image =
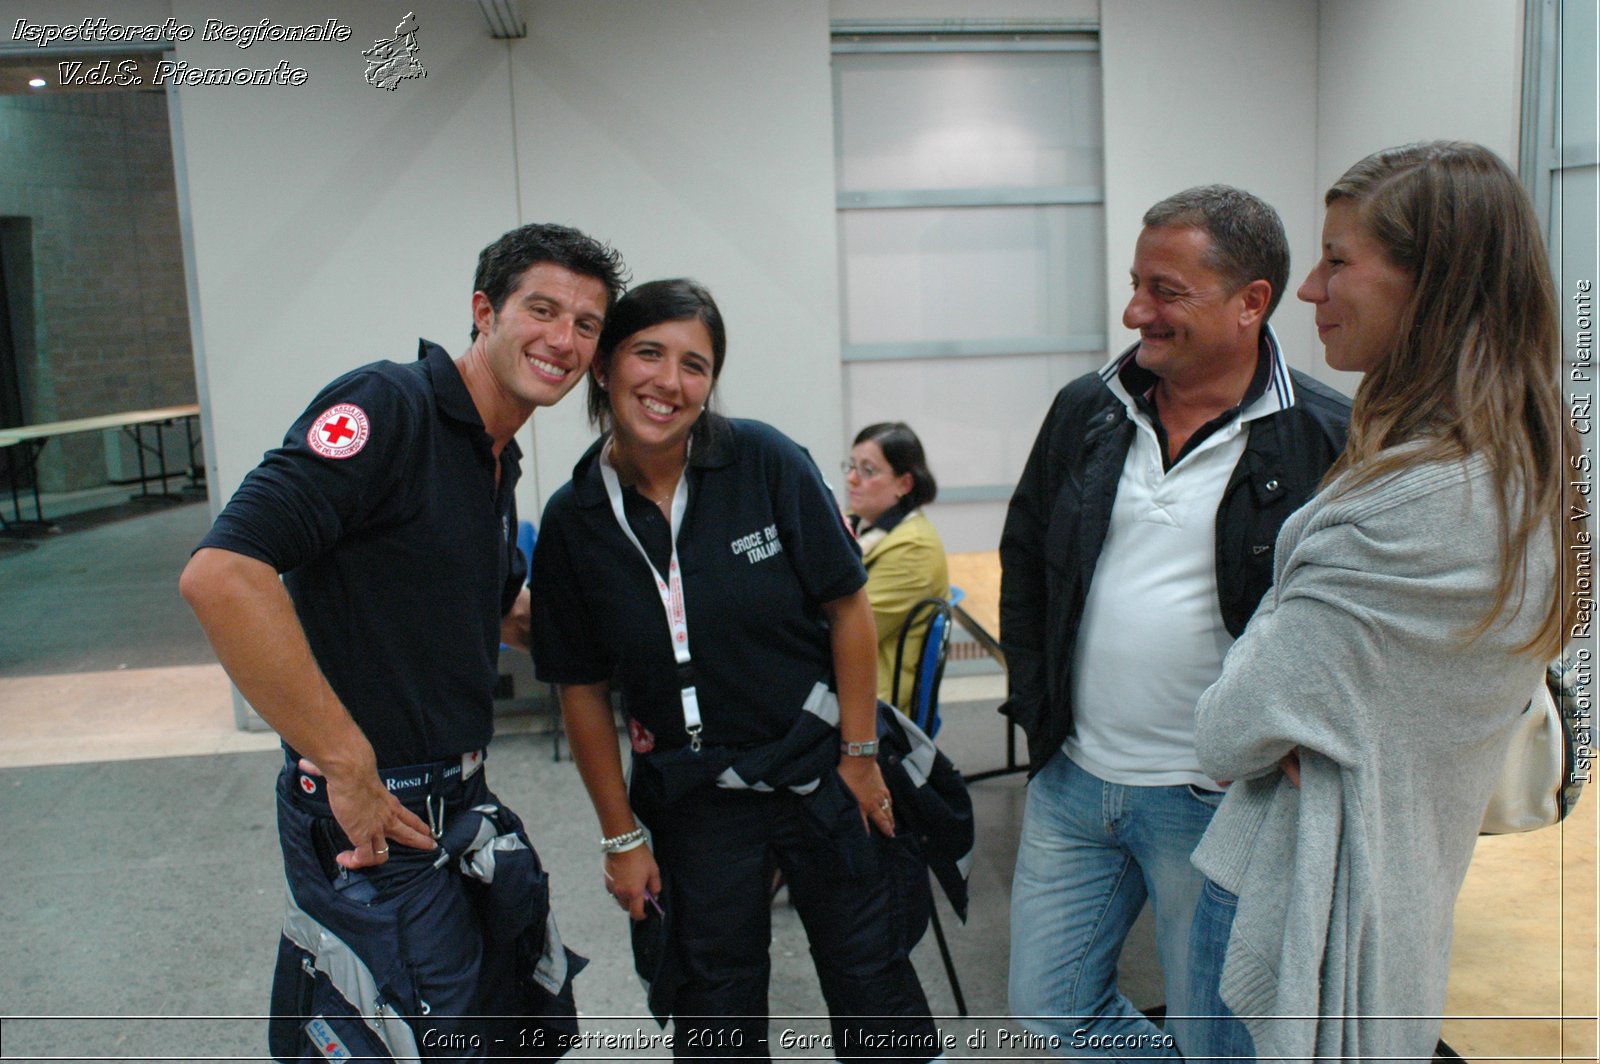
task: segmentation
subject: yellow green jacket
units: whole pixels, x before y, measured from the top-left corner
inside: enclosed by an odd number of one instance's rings
[[[871,529],[862,535],[863,560],[868,573],[867,590],[878,632],[878,698],[890,702],[895,654],[900,631],[913,605],[929,596],[948,598],[949,588],[945,550],[934,526],[919,509],[909,513],[886,534]],[[910,700],[917,656],[922,644],[918,633],[909,640],[901,670],[899,707],[903,712]]]

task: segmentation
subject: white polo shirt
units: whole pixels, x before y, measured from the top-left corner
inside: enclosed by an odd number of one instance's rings
[[[1265,344],[1269,375],[1263,392],[1166,470],[1157,427],[1124,386],[1122,377],[1137,348],[1120,355],[1101,372],[1108,386],[1126,405],[1137,429],[1119,480],[1109,526],[1085,604],[1072,666],[1074,729],[1063,749],[1076,764],[1105,781],[1138,786],[1196,785],[1214,790],[1217,785],[1199,770],[1194,751],[1194,708],[1200,695],[1220,674],[1223,659],[1233,641],[1221,617],[1216,574],[1216,515],[1225,488],[1245,449],[1251,423],[1293,403],[1292,384],[1273,336]]]

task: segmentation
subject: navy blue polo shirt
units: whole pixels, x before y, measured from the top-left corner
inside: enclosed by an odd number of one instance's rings
[[[781,738],[818,680],[833,684],[832,649],[821,605],[863,587],[867,574],[837,505],[808,453],[778,431],[761,422],[712,418],[711,432],[692,449],[688,472],[689,498],[677,543],[697,693],[706,743],[739,747]],[[531,570],[533,654],[538,677],[544,682],[585,684],[607,681],[622,691],[627,712],[651,730],[664,747],[682,746],[686,736],[667,619],[650,569],[616,522],[599,470],[601,440],[589,449],[545,509]],[[626,512],[643,545],[663,563],[670,547],[667,520],[657,508],[631,489],[624,489]]]
[[[372,744],[381,768],[442,760],[486,745],[490,738],[501,618],[516,597],[523,573],[515,548],[515,489],[521,452],[513,440],[500,453],[498,489],[491,441],[456,365],[442,348],[422,340],[416,363],[373,362],[338,378],[319,394],[276,448],[247,476],[201,544],[259,559],[282,573],[314,655],[330,684]]]

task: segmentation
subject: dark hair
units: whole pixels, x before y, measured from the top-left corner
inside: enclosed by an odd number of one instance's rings
[[[1285,291],[1290,271],[1290,252],[1282,220],[1274,208],[1249,192],[1225,185],[1207,185],[1188,189],[1163,199],[1146,212],[1142,220],[1144,227],[1196,228],[1206,233],[1210,239],[1207,265],[1228,280],[1236,289],[1264,278],[1272,287],[1263,323],[1270,318]]]
[[[611,307],[598,340],[585,395],[590,422],[603,431],[610,428],[610,410],[608,394],[597,382],[610,372],[612,357],[623,341],[639,332],[664,322],[697,319],[704,325],[711,339],[713,362],[712,376],[713,388],[720,375],[726,356],[726,335],[721,313],[709,291],[692,279],[678,278],[646,282],[630,290]],[[707,411],[711,412],[712,398],[708,396]],[[695,424],[697,433],[706,418]]]
[[[1415,287],[1399,321],[1394,346],[1365,374],[1354,398],[1348,445],[1324,483],[1349,470],[1351,491],[1408,465],[1482,453],[1490,462],[1505,518],[1500,528],[1501,568],[1493,606],[1469,636],[1485,634],[1503,609],[1526,593],[1522,566],[1531,544],[1544,539],[1561,572],[1564,527],[1587,506],[1569,476],[1565,456],[1579,454],[1581,443],[1562,399],[1559,306],[1536,211],[1519,179],[1497,155],[1476,143],[1439,141],[1379,150],[1352,166],[1326,193],[1325,204],[1347,203],[1392,263],[1414,277]],[[1559,583],[1540,632],[1523,649],[1554,657],[1578,615],[1577,581]],[[1417,440],[1417,449],[1395,450]]]
[[[487,296],[494,311],[498,314],[529,268],[540,263],[550,263],[598,280],[607,288],[607,305],[614,304],[627,282],[627,270],[618,251],[572,228],[554,224],[540,223],[525,225],[507,232],[480,252],[473,284],[475,292],[481,291]],[[469,334],[473,340],[479,335],[475,322]]]
[[[912,478],[912,487],[903,500],[908,510],[933,502],[937,494],[936,480],[927,465],[923,446],[914,431],[904,422],[881,422],[866,426],[855,437],[852,446],[869,441],[876,443],[896,476],[909,473]]]

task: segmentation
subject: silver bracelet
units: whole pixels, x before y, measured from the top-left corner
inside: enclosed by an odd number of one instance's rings
[[[614,836],[600,839],[599,847],[605,854],[615,854],[627,852],[645,844],[646,834],[643,828],[637,827],[633,830]]]

